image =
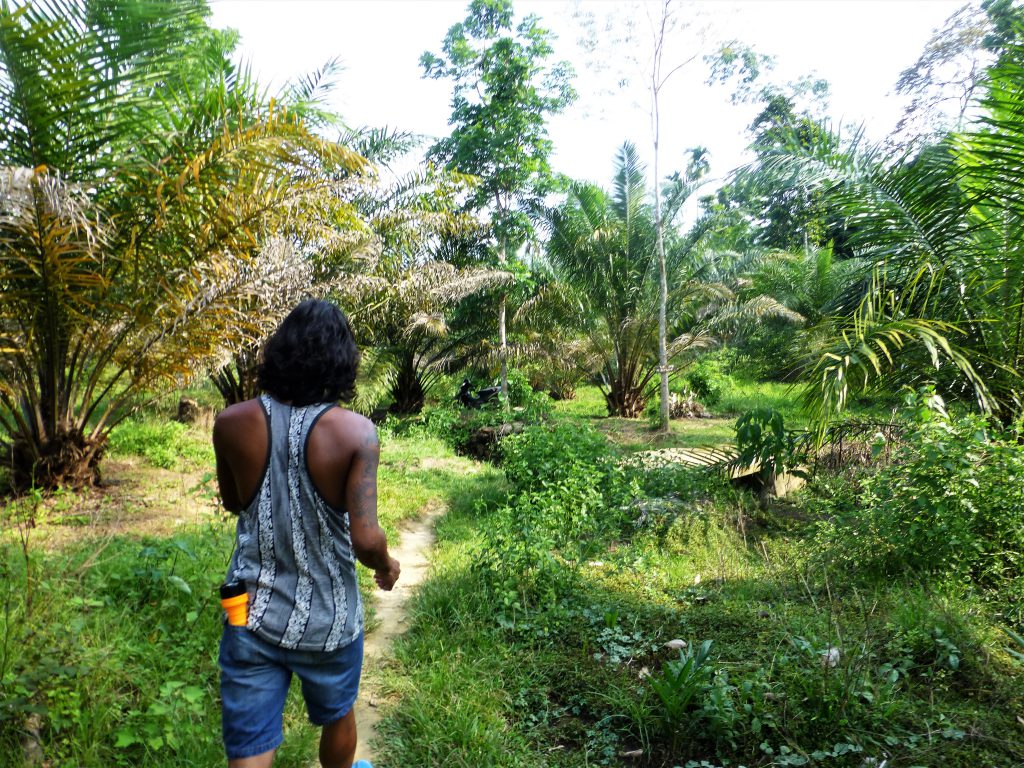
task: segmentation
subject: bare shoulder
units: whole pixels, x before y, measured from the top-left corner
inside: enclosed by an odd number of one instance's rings
[[[222,443],[245,438],[252,429],[261,427],[265,422],[266,416],[258,399],[251,399],[230,406],[219,412],[215,419],[213,427],[213,439],[215,443]]]
[[[355,449],[372,445],[376,446],[378,441],[374,424],[366,417],[342,407],[335,407],[325,412],[317,425],[322,424],[335,440],[347,444]]]

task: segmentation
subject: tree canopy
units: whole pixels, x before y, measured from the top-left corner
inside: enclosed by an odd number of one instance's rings
[[[0,11],[0,120],[4,125],[0,205],[0,421],[11,440],[14,485],[79,485],[95,481],[107,431],[160,380],[186,381],[250,335],[261,314],[244,311],[269,276],[260,265],[261,248],[273,235],[327,247],[336,224],[357,222],[349,205],[332,193],[337,178],[362,173],[366,162],[359,155],[310,133],[298,115],[279,102],[265,102],[257,84],[225,62],[227,39],[205,31],[205,3],[90,2],[66,3],[53,0]]]

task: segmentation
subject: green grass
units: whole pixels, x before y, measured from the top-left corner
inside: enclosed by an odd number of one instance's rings
[[[233,516],[207,513],[202,523],[178,526],[172,536],[150,536],[79,527],[70,543],[43,550],[46,532],[66,530],[59,522],[89,500],[88,494],[61,494],[43,499],[38,509],[38,528],[21,527],[28,536],[28,559],[23,556],[14,522],[31,512],[32,504],[7,502],[0,511],[0,675],[0,768],[20,768],[23,725],[34,711],[41,726],[45,759],[54,766],[221,766],[224,762],[220,737],[217,653],[221,629],[217,590],[233,546]],[[425,506],[440,503],[475,465],[450,454],[437,439],[388,440],[380,470],[379,518],[394,542],[403,522],[420,514]],[[149,429],[160,421],[151,414],[124,432],[134,440],[118,443],[119,455],[160,456],[151,449],[181,449],[181,439],[208,446],[210,437],[200,428]],[[285,712],[286,739],[275,764],[287,768],[307,768],[315,755],[318,730],[308,724],[296,683]],[[358,569],[372,622],[372,576],[365,568]],[[121,516],[130,532],[133,509],[125,508]],[[177,499],[166,498],[171,514]],[[201,468],[197,456],[188,466]]]
[[[733,427],[736,418],[727,415],[704,419],[681,419],[670,422],[671,434],[661,435],[647,419],[628,419],[608,416],[603,396],[597,386],[579,386],[575,400],[554,402],[554,412],[556,417],[568,420],[576,420],[588,423],[606,434],[609,440],[627,452],[654,449],[732,444],[735,433]],[[756,395],[756,388],[751,389]]]
[[[569,400],[553,401],[554,410],[556,414],[566,417],[584,419],[599,419],[607,417],[607,409],[604,398],[599,388],[593,385],[578,386],[574,399]]]
[[[576,399],[554,402],[555,417],[588,423],[605,433],[612,442],[627,451],[669,448],[732,445],[735,439],[735,422],[740,415],[755,408],[771,408],[782,413],[787,429],[803,429],[809,425],[808,416],[799,403],[800,390],[792,385],[779,382],[760,382],[731,378],[730,383],[715,406],[709,409],[713,418],[672,420],[670,435],[660,434],[651,422],[644,418],[628,419],[608,416],[603,397],[598,387],[591,385],[578,387]],[[865,417],[888,418],[891,414],[891,404],[854,401],[849,413]]]
[[[854,587],[813,557],[813,489],[787,504],[763,512],[753,498],[690,474],[643,485],[673,496],[653,507],[638,486],[624,510],[551,506],[554,489],[542,487],[509,508],[514,492],[499,469],[454,456],[439,438],[383,437],[379,516],[390,538],[427,507],[446,504],[429,577],[413,602],[406,635],[396,642],[393,658],[368,673],[385,718],[379,727],[379,764],[489,768],[575,768],[630,765],[663,768],[704,760],[711,766],[798,765],[861,768],[866,757],[889,760],[889,766],[1011,767],[1024,764],[1024,730],[1015,719],[1024,709],[1024,668],[1006,650],[1009,643],[987,605],[958,586],[897,580]],[[77,541],[47,551],[31,543],[26,561],[11,521],[27,507],[7,504],[0,549],[0,768],[19,768],[22,727],[33,711],[39,712],[46,760],[56,766],[221,766],[216,656],[220,627],[216,590],[232,546],[232,518],[208,514],[161,537],[76,528]],[[606,418],[597,388],[585,387],[576,400],[556,404],[557,417],[599,428],[622,450],[729,441],[732,418],[678,422],[660,445],[643,421]],[[680,656],[664,646],[671,639],[712,642],[708,665],[720,690],[674,722],[650,681]],[[511,546],[523,544],[554,582],[534,584],[532,596],[506,592],[529,576],[523,569],[494,573],[493,533],[512,530]],[[294,690],[286,711],[286,739],[275,766],[309,766],[317,737]],[[559,533],[574,525],[592,531],[587,558],[575,563],[569,550],[531,539],[544,514]],[[765,402],[789,409],[784,386],[739,384],[723,398],[723,407],[743,409]],[[73,515],[88,495],[63,495],[46,502],[61,513],[40,521],[43,529]],[[821,662],[830,646],[842,650],[835,669]],[[198,426],[181,438],[209,444]],[[373,582],[361,568],[361,583],[369,596]],[[608,513],[616,524],[590,526]],[[844,756],[848,743],[865,751]],[[640,748],[640,759],[621,757]]]
[[[806,581],[798,551],[789,543],[766,541],[767,561],[761,560],[725,525],[686,534],[668,548],[637,543],[580,582],[576,593],[560,605],[514,617],[503,616],[474,580],[471,555],[476,537],[463,519],[444,532],[432,580],[419,599],[410,633],[400,642],[389,686],[399,700],[386,718],[383,763],[399,765],[526,766],[622,765],[621,752],[643,748],[647,765],[679,765],[689,759],[756,765],[776,764],[768,754],[830,752],[840,744],[889,739],[888,751],[899,756],[896,765],[1012,766],[1024,755],[1024,742],[1011,714],[1021,703],[1020,678],[1003,655],[990,667],[992,631],[975,617],[978,608],[902,586],[861,595]],[[670,750],[656,698],[640,676],[642,669],[657,674],[673,655],[662,646],[673,637],[695,642],[712,638],[713,667],[735,684],[731,708],[745,707],[719,735],[691,734]],[[933,627],[944,623],[953,628],[947,635],[965,661],[955,670],[937,661]],[[836,670],[821,665],[822,652],[836,645],[844,650]],[[913,671],[892,686],[880,674],[901,665]],[[822,758],[811,765],[860,765],[863,753],[852,760]],[[927,638],[921,650],[908,649],[901,637]]]
[[[489,474],[449,489],[451,511],[440,527],[431,576],[415,602],[409,632],[399,641],[384,684],[393,702],[384,717],[381,763],[394,765],[531,766],[558,768],[627,764],[623,752],[643,750],[637,765],[755,765],[863,766],[865,757],[889,760],[889,765],[1014,766],[1024,761],[1024,732],[1013,718],[1024,704],[1024,670],[1011,659],[997,621],[982,603],[955,590],[907,580],[852,588],[839,574],[822,571],[813,557],[812,530],[790,506],[765,514],[743,493],[698,491],[633,533],[603,539],[603,550],[572,575],[556,549],[555,579],[570,586],[536,602],[507,602],[503,586],[487,586],[487,533],[512,524],[528,542],[546,493],[504,510],[512,491]],[[693,645],[712,640],[710,664],[720,694],[707,697],[681,721],[672,721],[649,680],[661,674],[676,654],[663,646],[676,637]],[[835,668],[822,663],[830,647],[841,649]],[[498,580],[525,583],[521,572],[511,571]],[[632,434],[621,442],[636,445]]]
[[[172,421],[162,420],[149,416],[144,418],[128,419],[113,428],[109,440],[108,449],[111,456],[120,457],[134,456],[142,458],[150,465],[165,469],[176,469],[185,471],[213,467],[214,455],[208,427],[197,425],[187,425]]]
[[[754,408],[771,408],[781,413],[788,428],[799,428],[807,426],[807,416],[802,410],[798,402],[800,391],[789,384],[777,382],[761,382],[734,380],[732,385],[724,392],[721,399],[712,411],[735,418]]]

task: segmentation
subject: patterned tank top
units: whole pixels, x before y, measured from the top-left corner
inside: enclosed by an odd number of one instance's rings
[[[228,569],[228,581],[244,581],[251,592],[247,628],[271,644],[298,650],[333,651],[354,641],[363,630],[363,607],[358,589],[348,512],[331,507],[318,493],[307,470],[306,451],[312,428],[332,404],[291,407],[264,395],[259,399],[267,417],[269,456],[259,490],[238,516],[235,551]]]

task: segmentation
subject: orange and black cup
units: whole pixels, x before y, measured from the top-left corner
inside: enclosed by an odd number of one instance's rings
[[[220,590],[221,604],[226,612],[228,624],[234,626],[247,626],[247,614],[248,594],[245,582],[230,582],[221,585]]]

